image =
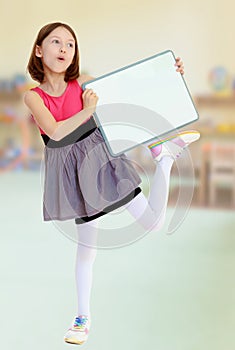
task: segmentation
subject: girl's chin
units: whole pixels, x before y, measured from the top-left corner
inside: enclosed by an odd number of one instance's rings
[[[65,74],[67,69],[69,68],[67,67],[57,67],[59,66],[55,67],[49,67],[44,65],[44,72],[50,74],[63,75]]]

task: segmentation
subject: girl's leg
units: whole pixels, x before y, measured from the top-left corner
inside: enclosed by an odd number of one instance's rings
[[[88,223],[84,223],[80,225],[77,225],[78,237],[77,251],[76,264],[76,281],[78,300],[78,305],[77,316],[73,320],[71,324],[64,337],[64,341],[68,343],[81,345],[87,340],[90,327],[90,298],[92,283],[92,275],[93,265],[97,252],[95,248],[97,244],[98,218]]]
[[[125,206],[128,210],[145,229],[155,229],[159,230],[164,224],[166,212],[169,193],[170,172],[175,159],[179,157],[184,149],[193,142],[199,139],[200,135],[198,131],[184,131],[173,137],[163,144],[154,143],[148,145],[149,148],[154,159],[157,163],[156,171],[155,171],[150,191],[149,200],[141,193]]]
[[[171,156],[164,156],[158,163],[154,174],[150,190],[149,201],[142,192],[134,198],[131,202],[126,205],[127,209],[136,220],[147,230],[152,229],[159,230],[164,223],[166,212],[169,193],[169,189],[170,175],[171,170],[174,160]]]
[[[78,301],[78,306],[77,315],[85,315],[90,317],[90,296],[91,292],[92,282],[93,262],[94,263],[97,251],[96,247],[98,227],[98,219],[97,219],[90,222],[78,225],[77,229],[79,237],[78,238],[75,275],[76,273],[76,282]]]

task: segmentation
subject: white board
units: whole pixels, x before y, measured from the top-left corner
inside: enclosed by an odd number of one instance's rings
[[[168,50],[158,54],[97,78],[82,85],[83,89],[93,89],[99,97],[99,99],[94,116],[110,152],[114,156],[119,155],[141,144],[154,140],[177,129],[195,121],[198,119],[198,115],[184,79],[180,72],[176,72],[175,57],[172,51]]]

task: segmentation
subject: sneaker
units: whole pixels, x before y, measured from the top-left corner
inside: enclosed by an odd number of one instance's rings
[[[81,315],[77,317],[76,316],[71,326],[66,333],[64,337],[64,341],[68,343],[74,344],[81,345],[87,341],[88,335],[90,327],[90,322],[91,324],[89,317],[82,315]]]
[[[148,145],[149,148],[152,149],[159,145],[164,143],[168,141],[172,141],[176,143],[183,148],[187,147],[189,144],[193,142],[198,140],[200,138],[200,134],[198,131],[194,130],[189,130],[187,131],[183,131],[176,134],[173,134],[164,138],[153,143]]]
[[[154,160],[160,161],[164,156],[170,156],[174,159],[178,158],[181,154],[183,150],[187,147],[193,142],[197,141],[200,137],[200,133],[196,131],[186,131],[171,136],[154,143],[147,146],[150,148]],[[166,145],[163,144],[166,143]]]

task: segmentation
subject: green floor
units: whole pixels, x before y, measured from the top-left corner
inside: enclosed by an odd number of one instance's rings
[[[197,209],[191,208],[185,220],[178,230],[171,236],[166,235],[164,229],[160,232],[153,232],[137,242],[124,248],[109,250],[99,250],[94,269],[94,280],[91,303],[92,315],[92,327],[89,340],[83,349],[106,350],[213,350],[234,350],[235,308],[235,216],[233,212]],[[1,206],[1,242],[0,246],[1,268],[0,314],[1,326],[1,348],[8,350],[58,350],[77,347],[63,342],[63,335],[76,312],[76,295],[74,275],[74,267],[76,244],[60,233],[52,223],[43,223],[41,217],[41,193],[39,173],[17,173],[0,176]],[[173,211],[169,208],[168,217]]]

